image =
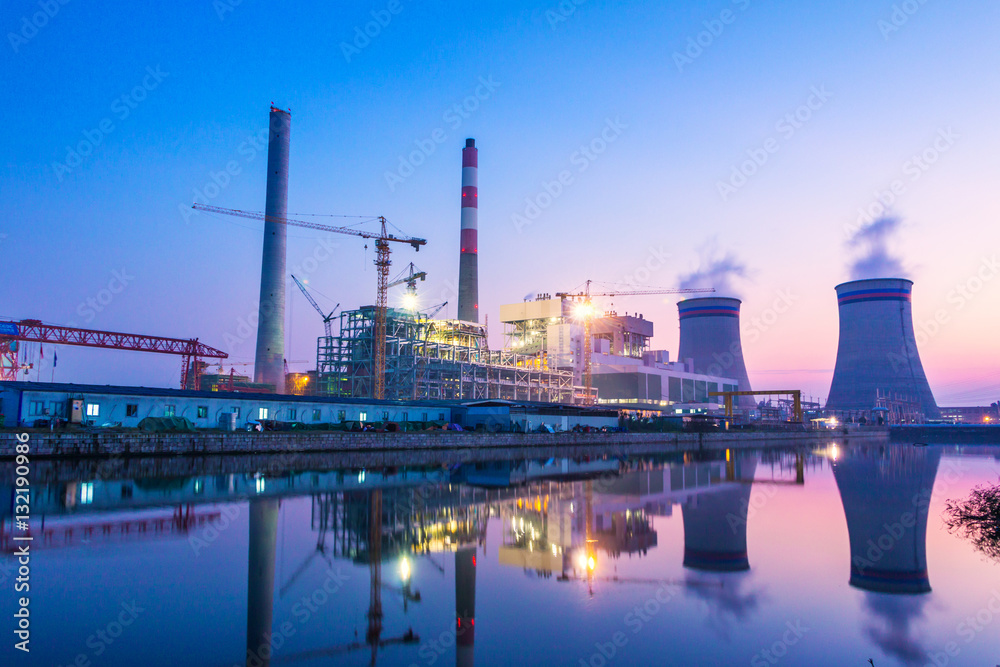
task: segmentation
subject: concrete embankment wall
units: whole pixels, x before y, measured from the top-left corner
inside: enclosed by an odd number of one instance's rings
[[[496,434],[459,432],[401,433],[295,432],[263,433],[223,433],[167,434],[104,432],[63,434],[42,432],[30,433],[30,454],[33,459],[44,458],[185,456],[305,453],[422,451],[471,449],[491,453],[493,458],[524,448],[619,447],[629,445],[650,445],[653,451],[675,451],[680,448],[754,448],[825,442],[836,440],[888,441],[888,432],[882,428],[847,432],[830,430],[797,432],[645,433],[543,434]],[[0,433],[0,460],[14,458],[17,441],[15,432]]]

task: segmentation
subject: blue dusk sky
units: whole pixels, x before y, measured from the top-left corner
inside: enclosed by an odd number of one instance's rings
[[[251,362],[256,334],[243,323],[257,310],[262,224],[188,210],[193,201],[260,212],[264,203],[267,122],[270,103],[292,111],[289,214],[385,215],[402,231],[429,240],[418,254],[403,245],[394,252],[394,275],[412,260],[430,276],[419,288],[426,305],[449,301],[445,314],[456,316],[462,146],[472,136],[480,149],[480,300],[495,346],[502,342],[499,307],[534,293],[571,290],[587,279],[674,288],[714,258],[735,266],[725,291],[742,298],[745,358],[754,387],[798,387],[825,399],[838,347],[836,285],[851,278],[852,232],[883,212],[899,217],[886,249],[914,282],[913,310],[926,372],[940,404],[976,404],[1000,399],[1000,279],[997,183],[1000,4],[979,0],[962,3],[880,0],[819,3],[718,0],[702,3],[581,1],[277,3],[229,0],[122,5],[74,0],[4,2],[0,59],[4,100],[0,170],[0,316],[200,340]],[[291,227],[287,265],[318,291],[321,305],[351,308],[374,302],[373,244]],[[177,358],[61,347],[56,380],[173,386],[180,376]],[[294,370],[313,369],[320,318],[290,284],[288,356]],[[655,320],[655,348],[677,351],[676,297],[621,298],[603,305]],[[47,349],[40,379],[50,379]]]

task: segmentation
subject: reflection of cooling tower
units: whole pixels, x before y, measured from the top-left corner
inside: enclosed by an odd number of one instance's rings
[[[678,303],[680,330],[678,361],[694,360],[694,372],[736,379],[739,391],[751,391],[743,356],[740,333],[740,300],[735,298],[717,297],[687,299]],[[753,408],[756,404],[752,396],[739,397],[737,405],[744,408]]]
[[[732,468],[734,478],[743,482],[735,481],[718,490],[711,487],[693,497],[682,506],[685,548],[683,565],[689,569],[725,572],[745,571],[750,568],[747,550],[747,516],[751,491],[751,485],[757,462],[756,457],[745,457],[737,460]]]
[[[473,666],[474,654],[475,626],[476,566],[476,558],[477,550],[474,546],[457,550],[455,556],[456,610],[457,662],[459,666]]]
[[[255,382],[274,385],[276,393],[285,393],[284,360],[284,330],[286,263],[286,225],[267,219],[264,224],[264,234],[259,301],[258,326],[254,373]],[[283,218],[287,217],[287,201],[290,134],[290,113],[273,107],[270,112],[270,123],[268,148],[265,215]]]
[[[928,505],[940,458],[940,449],[903,447],[886,450],[846,449],[843,459],[834,464],[834,474],[844,507],[850,540],[851,562],[850,585],[865,590],[889,593],[923,593],[931,590],[928,576],[925,551]]]
[[[826,409],[838,411],[869,410],[875,407],[877,392],[894,395],[901,399],[918,403],[926,418],[939,418],[940,413],[925,376],[918,353],[912,321],[911,304],[912,281],[904,279],[875,279],[848,282],[837,286],[840,320],[840,337],[835,369]]]
[[[269,642],[272,627],[275,565],[279,503],[278,499],[256,499],[250,501],[249,516],[248,591],[247,635],[247,665],[266,667],[270,664],[271,648]]]
[[[469,322],[478,322],[478,150],[473,139],[469,139],[463,152],[462,167],[461,248],[459,274],[458,319]]]

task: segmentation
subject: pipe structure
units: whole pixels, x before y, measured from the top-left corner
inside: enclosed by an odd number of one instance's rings
[[[460,256],[458,298],[458,320],[478,323],[479,308],[478,297],[478,150],[475,145],[475,139],[469,138],[462,154],[461,255]]]
[[[284,333],[287,226],[270,218],[287,218],[288,175],[290,136],[290,112],[271,107],[269,119],[269,133],[263,250],[262,255],[257,337],[254,372],[255,382],[273,385],[277,394],[285,393],[284,361],[285,357],[285,338]]]

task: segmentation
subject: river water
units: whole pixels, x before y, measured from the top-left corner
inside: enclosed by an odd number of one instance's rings
[[[964,535],[945,526],[946,502],[964,500],[975,487],[1000,481],[1000,447],[830,444],[761,451],[741,450],[611,458],[599,456],[465,463],[459,455],[436,465],[412,465],[383,458],[379,468],[289,467],[174,477],[121,478],[111,467],[53,474],[54,482],[32,482],[31,653],[14,650],[15,577],[10,506],[5,502],[0,608],[5,622],[0,664],[61,665],[386,665],[870,665],[1000,665],[1000,566]],[[5,483],[0,492],[13,499],[13,486]]]

